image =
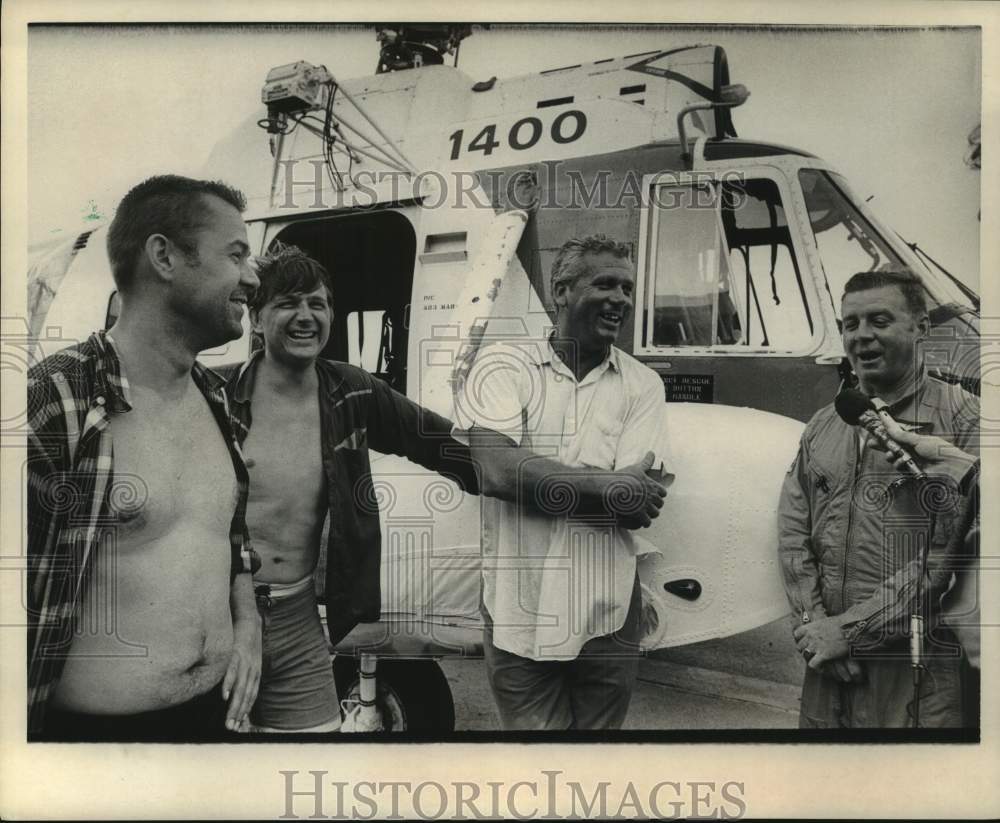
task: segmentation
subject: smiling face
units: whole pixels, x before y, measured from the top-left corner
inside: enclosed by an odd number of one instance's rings
[[[178,316],[183,318],[197,339],[196,348],[202,351],[242,336],[242,320],[247,301],[259,282],[249,263],[249,249],[245,224],[238,209],[213,195],[203,195],[205,210],[201,226],[195,235],[195,252],[192,256],[181,255],[172,289],[171,304]]]
[[[583,271],[575,280],[558,282],[553,288],[553,298],[559,310],[558,328],[560,337],[575,339],[583,352],[604,351],[615,342],[632,309],[635,278],[631,262],[608,252],[584,254],[579,261]]]
[[[264,336],[266,356],[293,368],[303,368],[311,365],[320,355],[328,341],[333,314],[330,298],[325,286],[321,285],[309,293],[296,292],[277,294],[256,311],[250,312],[254,330]]]
[[[842,335],[845,352],[863,390],[871,396],[877,395],[887,400],[904,392],[913,385],[918,367],[917,341],[928,333],[929,323],[926,315],[914,316],[901,289],[895,286],[884,286],[845,294],[842,303],[843,331]]]

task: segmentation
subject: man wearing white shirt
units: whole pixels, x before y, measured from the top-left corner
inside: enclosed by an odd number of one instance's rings
[[[658,375],[613,345],[631,310],[635,277],[626,246],[600,234],[564,243],[552,267],[551,290],[557,313],[555,331],[547,341],[513,341],[486,346],[479,354],[460,392],[457,413],[482,472],[482,510],[484,648],[488,675],[504,730],[620,729],[625,717],[637,674],[641,599],[636,568],[636,545],[629,530],[648,526],[658,514],[667,490],[650,474],[663,436],[664,392]]]

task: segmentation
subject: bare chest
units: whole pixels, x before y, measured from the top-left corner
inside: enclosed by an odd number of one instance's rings
[[[321,424],[318,400],[297,403],[282,399],[254,397],[253,422],[243,447],[251,478],[251,499],[267,498],[272,501],[288,498],[290,502],[302,503],[316,500],[325,489],[322,459]]]
[[[142,540],[156,539],[179,527],[192,527],[202,531],[227,533],[239,491],[232,460],[222,434],[207,403],[194,386],[185,396],[177,403],[167,403],[138,391],[133,411],[111,418],[111,430],[114,459],[114,481],[110,496],[112,513],[116,518],[120,537]]]

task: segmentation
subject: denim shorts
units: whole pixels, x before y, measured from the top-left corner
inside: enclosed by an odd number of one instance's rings
[[[251,713],[251,724],[284,731],[306,730],[312,727],[339,721],[340,713],[329,648],[319,616],[314,587],[310,576],[309,583],[294,593],[282,596],[278,595],[281,587],[275,586],[275,596],[267,598],[261,608],[263,625],[263,649],[262,672],[258,696]]]

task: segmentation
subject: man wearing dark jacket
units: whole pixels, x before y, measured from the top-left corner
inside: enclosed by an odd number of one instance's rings
[[[251,718],[256,731],[329,732],[340,727],[340,715],[327,644],[319,620],[313,578],[320,554],[324,523],[329,515],[325,584],[330,641],[339,642],[357,623],[376,621],[380,614],[380,527],[377,507],[364,502],[374,500],[368,450],[396,454],[455,479],[466,489],[476,488],[467,448],[451,439],[451,421],[422,408],[358,367],[320,358],[329,337],[333,313],[330,277],[323,267],[294,246],[282,246],[259,260],[258,274],[261,284],[249,307],[254,330],[264,338],[264,348],[228,377],[227,394],[251,478],[247,522],[263,564],[255,580],[264,618],[263,669],[260,691]]]

